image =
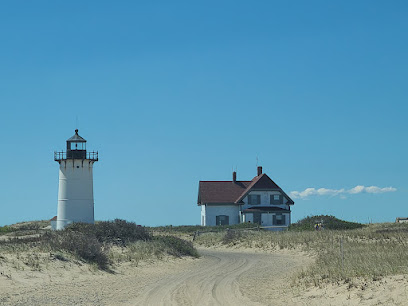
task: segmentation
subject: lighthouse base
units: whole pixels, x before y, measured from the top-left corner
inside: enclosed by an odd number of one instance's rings
[[[56,230],[61,230],[71,223],[94,223],[94,211],[93,188],[93,160],[76,160],[65,160],[60,162],[59,181],[58,204],[58,208],[56,226]]]
[[[72,223],[85,223],[94,224],[94,207],[93,202],[81,200],[59,200],[58,207],[58,212],[56,224],[56,230],[62,230],[68,225]]]

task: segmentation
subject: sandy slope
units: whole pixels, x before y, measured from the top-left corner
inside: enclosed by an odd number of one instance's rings
[[[249,251],[202,249],[201,252],[203,256],[199,259],[178,259],[165,262],[158,262],[137,267],[123,266],[117,268],[117,274],[111,274],[97,271],[92,274],[86,266],[79,267],[75,265],[56,267],[49,266],[46,272],[20,272],[11,274],[11,279],[4,277],[0,277],[0,304],[9,305],[70,305],[74,304],[93,305],[262,305],[242,291],[242,281],[249,282],[243,287],[254,288],[259,287],[258,282],[265,281],[252,272],[267,269],[275,281],[274,287],[280,286],[288,273],[301,264],[300,258],[276,254],[256,253]]]
[[[362,289],[358,287],[350,289],[345,286],[328,286],[324,288],[296,289],[290,285],[290,277],[294,272],[310,263],[311,259],[305,256],[293,254],[256,252],[252,250],[234,249],[200,249],[203,256],[199,259],[171,259],[147,263],[138,266],[124,265],[115,268],[116,274],[90,270],[89,266],[55,261],[42,271],[12,271],[3,263],[0,268],[0,305],[360,305],[403,305],[407,299],[407,281],[402,277],[389,278],[374,284],[368,284]]]

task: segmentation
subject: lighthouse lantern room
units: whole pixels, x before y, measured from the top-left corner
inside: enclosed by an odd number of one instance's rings
[[[65,228],[69,224],[75,222],[90,223],[94,223],[94,209],[93,186],[93,165],[98,159],[98,151],[86,152],[86,140],[78,135],[78,129],[75,129],[75,135],[68,139],[66,152],[62,151],[58,151],[54,152],[54,160],[59,163],[59,181],[58,200],[57,221],[54,229],[60,230]]]

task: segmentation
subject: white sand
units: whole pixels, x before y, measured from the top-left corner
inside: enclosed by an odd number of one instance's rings
[[[29,267],[18,266],[17,261],[12,258],[0,258],[0,305],[215,305],[408,305],[408,281],[402,276],[388,277],[376,282],[354,282],[358,285],[350,288],[348,284],[336,285],[328,285],[322,288],[299,288],[291,286],[293,273],[308,265],[313,259],[300,253],[292,252],[267,252],[239,249],[200,249],[203,256],[199,259],[186,258],[147,262],[135,266],[124,264],[114,268],[115,273],[102,272],[84,264],[54,260],[49,261],[46,266],[41,267],[42,271],[30,271]]]

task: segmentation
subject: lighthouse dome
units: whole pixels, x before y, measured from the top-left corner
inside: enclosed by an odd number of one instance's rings
[[[80,136],[78,134],[78,129],[75,129],[75,134],[66,141],[69,142],[86,142],[86,140]]]

